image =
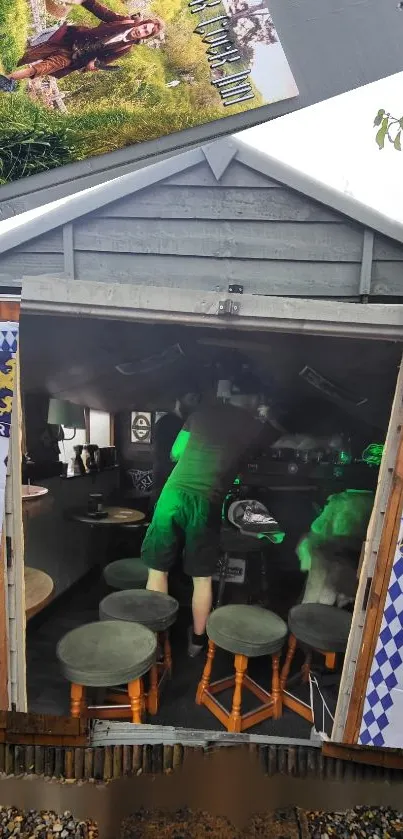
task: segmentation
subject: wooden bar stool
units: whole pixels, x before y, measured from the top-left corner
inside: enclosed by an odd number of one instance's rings
[[[134,558],[125,558],[114,561],[105,566],[103,573],[104,580],[110,588],[115,590],[142,589],[146,588],[148,577],[148,570],[144,563],[139,556]]]
[[[172,659],[169,635],[169,629],[176,620],[179,604],[175,599],[168,595],[147,590],[128,590],[112,593],[102,600],[99,606],[99,616],[101,621],[120,621],[133,622],[143,625],[156,635],[163,652],[162,660],[154,662],[150,671],[149,688],[147,698],[147,711],[154,716],[158,711],[160,691],[164,680],[171,675],[172,667]],[[127,695],[125,692],[121,697],[121,701],[127,701]],[[119,701],[115,694],[114,701]]]
[[[157,644],[155,635],[148,629],[142,625],[126,622],[107,621],[92,623],[76,628],[65,635],[57,645],[56,653],[64,675],[71,685],[71,717],[120,718],[128,718],[135,723],[142,723],[143,693],[142,677],[148,672],[155,662]],[[88,706],[85,694],[86,687],[106,688],[127,683],[128,702],[126,706]]]
[[[287,689],[287,683],[292,662],[298,644],[308,652],[302,670],[302,678],[305,682],[309,681],[312,653],[318,652],[325,656],[325,665],[330,669],[335,669],[337,654],[345,654],[351,625],[352,615],[344,610],[331,606],[313,603],[307,603],[293,607],[288,615],[289,634],[288,648],[280,679],[283,705],[294,711],[308,721],[313,722],[312,710],[309,705],[293,695]]]
[[[279,718],[282,713],[279,673],[279,661],[281,650],[287,636],[287,626],[283,620],[273,613],[260,607],[244,605],[230,605],[219,608],[210,615],[206,628],[209,640],[207,659],[196,697],[197,704],[205,705],[230,732],[240,732],[271,717]],[[270,694],[247,675],[248,658],[270,655],[272,659],[272,685]],[[210,684],[211,673],[215,652],[217,646],[235,655],[235,675]],[[255,710],[241,715],[242,691],[243,686],[253,693],[263,703]],[[216,695],[234,686],[232,706],[231,713],[216,699]]]

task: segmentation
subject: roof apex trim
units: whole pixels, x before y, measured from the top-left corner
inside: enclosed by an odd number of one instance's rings
[[[233,159],[251,169],[341,213],[345,216],[398,242],[403,244],[403,225],[387,217],[365,205],[250,146],[237,135],[226,138],[220,138],[213,142],[166,159],[89,189],[70,197],[43,207],[43,213],[32,218],[32,210],[18,216],[16,226],[8,230],[9,219],[0,223],[0,254],[7,251],[54,229],[74,221],[80,217],[186,170],[198,164],[207,162],[218,182]]]
[[[203,146],[202,150],[207,161],[217,181],[219,181],[236,155],[238,150],[237,144],[231,139],[224,138]]]

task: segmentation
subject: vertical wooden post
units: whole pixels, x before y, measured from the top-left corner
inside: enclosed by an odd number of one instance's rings
[[[27,712],[26,677],[26,621],[25,598],[24,557],[24,537],[22,511],[21,480],[21,472],[22,452],[21,448],[22,430],[19,353],[17,351],[15,369],[15,385],[12,410],[12,422],[8,464],[8,474],[6,486],[6,500],[5,533],[9,546],[9,579],[12,583],[9,589],[10,612],[13,616],[9,624],[9,634],[10,654],[13,658],[13,665],[10,671],[13,675],[10,681],[10,701],[18,712]]]
[[[116,440],[115,416],[114,414],[110,414],[110,421],[109,425],[110,429],[110,443],[109,441],[110,446],[115,446],[116,444],[115,440]]]
[[[383,615],[386,599],[399,533],[403,508],[403,430],[401,430],[397,457],[392,482],[392,489],[387,506],[378,554],[378,559],[370,592],[360,650],[351,695],[351,700],[342,742],[351,745],[357,743],[360,729],[367,686]]]
[[[0,669],[0,710],[8,710],[9,706],[8,681],[8,671],[9,667],[8,654],[8,634],[7,601],[8,597],[7,588],[7,579],[6,556],[4,537],[4,525],[3,528],[3,537],[0,542],[0,660],[1,664]]]
[[[7,566],[7,539],[8,534],[6,507],[7,509],[7,497],[10,487],[10,462],[7,467],[7,471],[4,505],[4,509],[0,509],[0,523],[2,524],[0,544],[0,710],[9,710],[11,697],[10,676],[11,669],[10,664],[10,637],[9,604],[9,570]],[[0,321],[5,322],[9,321],[15,323],[19,323],[20,303],[16,300],[5,300],[0,298]],[[16,397],[19,392],[18,358],[17,358],[15,368],[12,410],[12,423],[15,424],[14,412],[17,401]],[[21,504],[21,456],[18,465],[18,476],[19,496]],[[9,453],[9,458],[12,444],[10,440]],[[17,444],[20,448],[20,439]]]
[[[85,430],[85,443],[88,444],[91,442],[90,437],[90,409],[88,408],[84,408]]]
[[[392,490],[393,477],[403,422],[403,357],[397,377],[396,386],[378,479],[377,491],[364,545],[359,573],[359,581],[350,635],[345,656],[332,734],[332,741],[342,742],[345,733],[356,669],[359,661],[363,638],[369,590],[377,565],[381,540],[389,498]]]

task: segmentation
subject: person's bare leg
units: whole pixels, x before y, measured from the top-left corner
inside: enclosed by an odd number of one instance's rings
[[[189,633],[188,653],[193,658],[203,649],[205,638],[206,623],[212,608],[212,577],[195,577],[193,580],[193,594],[192,603],[193,625]]]
[[[28,66],[19,70],[16,70],[6,75],[6,79],[7,78],[17,81],[33,77],[35,73],[32,68]]]
[[[159,592],[164,594],[168,594],[168,573],[159,571],[154,569],[149,569],[148,573],[147,590]]]

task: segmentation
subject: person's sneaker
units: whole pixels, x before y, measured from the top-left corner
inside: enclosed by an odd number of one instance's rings
[[[205,647],[204,643],[200,645],[198,644],[194,644],[193,639],[193,626],[190,626],[188,630],[188,655],[190,658],[194,658],[198,655],[203,651]]]
[[[17,81],[9,78],[0,73],[0,92],[10,92],[10,93],[15,91],[18,85]]]

